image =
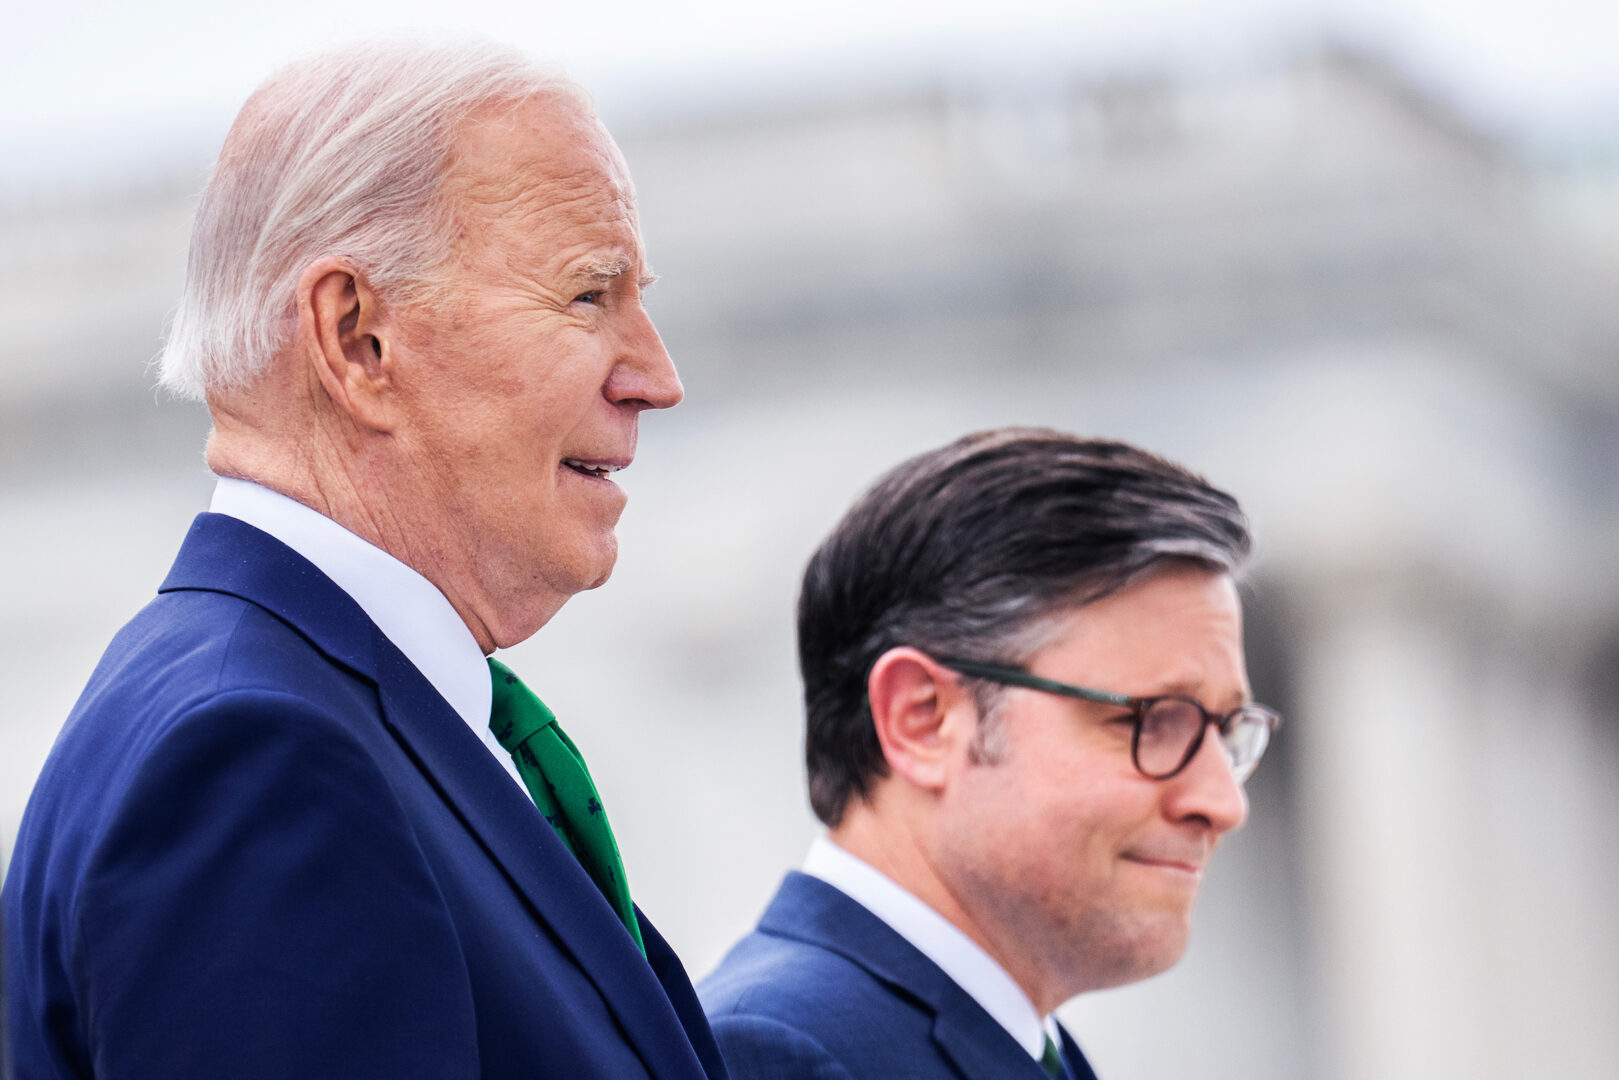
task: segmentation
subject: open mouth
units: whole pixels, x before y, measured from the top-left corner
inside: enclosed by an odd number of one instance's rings
[[[623,466],[609,463],[585,461],[580,459],[566,458],[561,460],[563,465],[580,474],[600,479],[606,479],[613,473],[619,471]]]

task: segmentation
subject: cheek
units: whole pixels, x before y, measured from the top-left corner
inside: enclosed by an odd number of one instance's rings
[[[998,764],[975,766],[971,785],[955,807],[954,828],[971,837],[984,863],[1001,867],[999,873],[1009,884],[1020,880],[1030,887],[1045,887],[1039,883],[1072,876],[1075,868],[1086,863],[1097,836],[1091,820],[1090,799],[1057,770],[1027,768],[1028,757],[1019,760],[1007,759]]]
[[[479,389],[491,402],[503,403],[509,407],[515,407],[535,396],[538,390],[532,385],[534,376],[516,363],[498,363],[491,366],[478,377]]]
[[[1032,833],[1042,837],[1052,876],[1093,880],[1109,879],[1117,872],[1118,858],[1152,820],[1154,800],[1132,777],[1117,776],[1112,770],[1073,770],[1068,771],[1055,783],[1027,790],[1028,810],[1025,827]]]

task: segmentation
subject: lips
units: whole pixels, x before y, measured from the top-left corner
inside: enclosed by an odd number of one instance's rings
[[[563,458],[561,464],[579,474],[599,479],[607,479],[610,475],[628,466],[628,461],[597,460],[574,458]]]
[[[1202,870],[1200,866],[1184,862],[1156,860],[1136,857],[1126,857],[1133,862],[1151,868],[1166,870],[1200,877]]]
[[[1122,857],[1126,860],[1150,867],[1176,871],[1200,876],[1207,862],[1207,856],[1201,852],[1157,851],[1127,853]]]

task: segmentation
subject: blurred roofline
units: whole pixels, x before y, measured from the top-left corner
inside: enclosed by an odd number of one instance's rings
[[[1176,91],[1196,91],[1315,68],[1341,72],[1380,88],[1420,119],[1487,152],[1532,165],[1558,166],[1570,160],[1619,169],[1619,102],[1611,121],[1594,123],[1587,129],[1538,134],[1479,108],[1388,41],[1339,30],[1280,30],[1243,48],[1218,48],[1194,59],[1175,52],[1105,56],[1068,52],[1025,57],[1003,49],[967,58],[945,49],[897,57],[869,49],[848,58],[811,57],[780,65],[745,65],[674,80],[657,73],[628,76],[596,88],[603,118],[619,134],[677,137],[683,132],[737,129],[905,104],[1005,102],[1056,92],[1080,95],[1107,92],[1110,88],[1153,85]],[[71,123],[0,131],[0,191],[0,212],[86,203],[131,202],[200,190],[232,115],[218,106],[86,119]]]

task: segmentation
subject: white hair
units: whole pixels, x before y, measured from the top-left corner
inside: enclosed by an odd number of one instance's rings
[[[487,107],[555,94],[594,114],[587,92],[565,76],[503,46],[482,42],[443,44],[396,41],[355,45],[296,61],[269,77],[244,104],[225,141],[196,213],[183,290],[160,359],[160,384],[180,397],[202,399],[207,393],[246,386],[264,371],[296,325],[295,289],[302,271],[318,257],[347,257],[391,303],[430,301],[442,285],[440,271],[453,252],[455,220],[442,194],[458,130],[470,114]]]

